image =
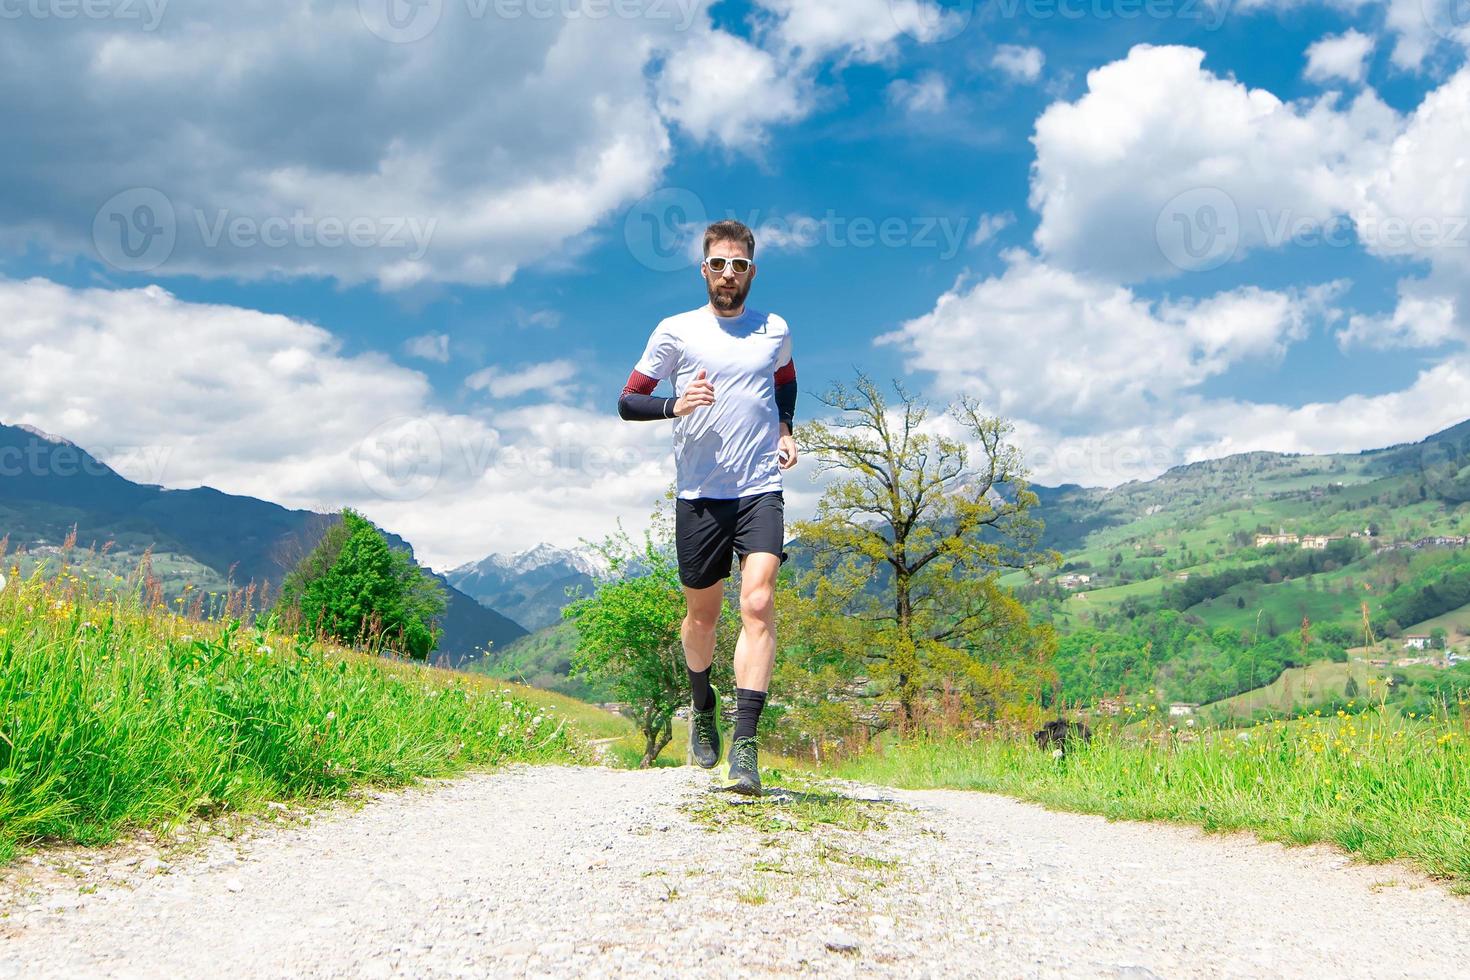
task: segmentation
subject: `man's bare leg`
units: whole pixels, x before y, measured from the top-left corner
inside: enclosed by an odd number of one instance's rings
[[[775,658],[774,591],[781,560],[778,555],[761,552],[747,554],[741,561],[742,582],[740,602],[741,630],[735,647],[734,664],[737,689],[764,692],[768,690]]]
[[[681,625],[681,634],[691,689],[694,714],[690,717],[689,761],[707,769],[713,768],[719,764],[721,749],[715,696],[710,684],[710,672],[716,639],[716,629],[723,602],[724,582],[702,589],[684,588],[686,600],[686,615]]]
[[[723,602],[724,580],[703,589],[684,588],[686,603],[686,615],[681,625],[681,636],[687,667],[693,671],[705,671],[712,665],[716,636],[716,628]]]

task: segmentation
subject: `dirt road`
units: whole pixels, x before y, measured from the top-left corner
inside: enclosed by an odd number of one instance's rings
[[[301,825],[266,827],[235,841],[211,838],[189,855],[112,850],[55,872],[56,860],[11,871],[0,897],[0,976],[720,976],[817,971],[831,975],[974,976],[1456,976],[1470,967],[1470,903],[1397,868],[1357,866],[1326,848],[1290,849],[1178,828],[1056,813],[996,796],[955,792],[900,792],[848,786],[735,807],[704,791],[707,776],[686,768],[633,772],[599,768],[520,767],[379,797],[360,809],[339,808]]]

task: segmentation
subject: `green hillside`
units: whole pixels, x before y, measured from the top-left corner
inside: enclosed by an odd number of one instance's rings
[[[1219,701],[1233,709],[1230,699],[1296,669],[1341,671],[1347,648],[1363,643],[1365,605],[1374,639],[1403,654],[1402,635],[1444,628],[1448,648],[1464,652],[1470,632],[1470,547],[1452,539],[1470,535],[1470,476],[1461,461],[1470,461],[1469,421],[1415,443],[1352,454],[1310,455],[1253,452],[1176,467],[1157,478],[1103,490],[1073,487],[1039,494],[1049,542],[1064,554],[1059,566],[1005,577],[1036,618],[1055,624],[1064,639],[1058,661],[1065,700],[1084,703],[1108,694],[1152,692],[1160,700]],[[1324,549],[1302,547],[1307,536],[1329,537]],[[1296,536],[1279,542],[1260,542],[1257,535]]]

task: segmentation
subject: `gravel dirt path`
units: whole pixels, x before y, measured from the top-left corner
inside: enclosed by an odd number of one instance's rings
[[[1470,903],[1399,867],[1354,865],[1328,848],[1291,849],[1181,828],[1053,812],[998,796],[946,791],[904,792],[842,784],[735,806],[705,791],[708,775],[687,768],[633,772],[591,767],[518,767],[375,797],[362,808],[343,807],[226,839],[216,833],[159,851],[139,845],[23,860],[0,880],[0,977],[103,976],[725,976],[819,972],[825,975],[1194,977],[1235,976],[1464,976],[1470,966]]]

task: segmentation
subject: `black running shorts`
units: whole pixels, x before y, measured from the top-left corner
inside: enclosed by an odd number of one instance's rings
[[[732,554],[742,558],[748,553],[761,552],[775,554],[784,562],[788,556],[782,549],[784,538],[784,500],[782,491],[776,490],[733,499],[677,499],[675,509],[675,537],[681,583],[687,587],[697,589],[708,588],[731,575]]]

